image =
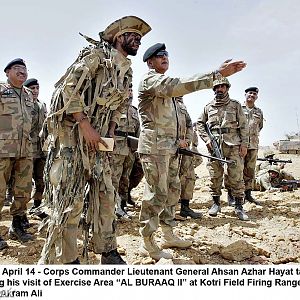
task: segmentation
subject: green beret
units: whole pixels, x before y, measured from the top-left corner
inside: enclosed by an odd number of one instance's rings
[[[25,61],[24,60],[20,58],[17,58],[9,62],[5,68],[4,67],[4,72],[6,72],[6,70],[11,68],[14,65],[24,65],[26,67]]]
[[[27,87],[29,87],[33,85],[39,85],[39,84],[38,80],[34,78],[29,78],[31,79],[27,79],[24,83],[23,85]]]
[[[259,91],[260,90],[256,87],[250,87],[246,89],[245,92],[246,93],[251,91],[254,92],[258,93]]]
[[[166,47],[164,43],[157,43],[146,50],[143,56],[143,61],[146,62],[147,60],[161,51],[166,49]]]

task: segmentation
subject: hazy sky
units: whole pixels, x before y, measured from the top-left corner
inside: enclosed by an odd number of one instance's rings
[[[149,1],[133,0],[75,0],[71,1],[11,0],[7,1],[1,0],[1,47],[0,66],[2,70],[11,59],[21,57],[26,61],[30,77],[37,77],[40,82],[40,99],[49,104],[54,84],[76,58],[79,51],[88,44],[77,32],[81,32],[97,40],[98,33],[114,20],[127,15],[135,15],[142,18],[151,25],[152,31],[143,39],[137,56],[132,57],[134,76],[134,95],[136,104],[138,82],[147,69],[146,64],[142,62],[142,56],[146,49],[157,42],[165,42],[170,55],[170,68],[167,74],[176,77],[183,77],[216,69],[226,58],[241,59],[249,64],[245,70],[228,78],[233,86],[229,91],[231,98],[244,102],[244,89],[250,86],[258,86],[260,90],[257,104],[264,112],[265,119],[264,128],[261,134],[261,145],[269,145],[276,140],[284,138],[285,134],[299,131],[299,98],[300,78],[299,74],[300,50],[300,0],[251,0],[246,1],[240,0],[176,0],[153,0]],[[213,98],[212,90],[205,90],[185,96],[185,102],[194,122],[199,116],[205,104]],[[2,73],[1,80],[6,81],[6,75]]]

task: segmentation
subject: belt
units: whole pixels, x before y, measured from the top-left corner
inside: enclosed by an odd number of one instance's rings
[[[214,128],[216,129],[212,129],[211,132],[217,134],[221,134],[233,132],[237,132],[237,129],[235,128]]]
[[[128,132],[120,131],[116,131],[114,132],[116,136],[118,136],[127,137],[128,135],[133,136],[135,136],[135,132]]]

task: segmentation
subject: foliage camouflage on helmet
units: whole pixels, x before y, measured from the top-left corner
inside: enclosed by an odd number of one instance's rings
[[[213,81],[213,88],[218,85],[220,85],[224,84],[228,86],[229,89],[231,86],[231,85],[226,77],[221,77],[223,78],[219,78]]]
[[[275,165],[271,165],[268,170],[268,172],[275,172],[279,174],[280,172],[280,168],[279,167]]]

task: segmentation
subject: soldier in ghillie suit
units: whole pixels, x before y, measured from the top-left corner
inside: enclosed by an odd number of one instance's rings
[[[242,107],[246,117],[248,125],[249,131],[249,144],[246,155],[244,159],[244,176],[245,190],[244,197],[245,201],[248,201],[257,205],[261,204],[251,195],[255,178],[256,161],[258,153],[259,141],[259,136],[260,132],[263,127],[263,114],[262,110],[255,105],[258,95],[259,89],[256,87],[250,87],[245,90],[245,102]],[[230,190],[228,190],[228,202],[233,198],[230,198]]]
[[[124,220],[129,220],[130,218],[125,209],[128,197],[127,195],[129,183],[129,177],[134,163],[135,157],[135,151],[138,149],[132,149],[128,136],[139,137],[140,125],[137,108],[132,105],[133,95],[131,86],[127,105],[121,116],[118,128],[115,132],[115,147],[112,154],[110,158],[110,164],[112,172],[112,182],[116,191],[117,203],[116,211],[116,215],[120,218]],[[121,182],[122,178],[122,185],[127,185],[126,192],[124,187],[120,190],[126,194],[121,194],[119,189]]]
[[[25,242],[33,239],[33,236],[26,232],[24,225],[29,223],[26,216],[27,204],[29,202],[32,187],[31,183],[32,173],[32,144],[30,135],[32,122],[33,101],[31,91],[22,85],[27,78],[27,70],[26,65],[23,59],[17,58],[8,63],[4,70],[8,79],[6,83],[0,83],[0,180],[0,214],[3,207],[7,185],[10,178],[13,178],[12,191],[14,199],[10,207],[10,213],[13,219],[9,232],[10,238]],[[0,249],[7,247],[7,243],[0,236]]]
[[[128,16],[111,23],[100,35],[100,42],[87,38],[93,45],[82,50],[78,58],[68,69],[66,73],[58,82],[52,98],[48,121],[50,149],[46,164],[46,195],[51,211],[47,237],[39,263],[46,264],[53,263],[74,264],[79,263],[77,245],[77,238],[78,226],[81,215],[85,230],[89,227],[92,234],[93,251],[102,254],[101,264],[126,264],[117,251],[115,227],[115,192],[112,184],[111,171],[106,151],[99,151],[99,143],[106,147],[107,145],[102,138],[106,136],[114,137],[114,132],[127,99],[132,77],[131,61],[126,57],[130,55],[136,55],[143,36],[151,30],[150,26],[142,20],[134,16]]]
[[[178,238],[173,232],[175,211],[180,195],[179,164],[179,159],[177,153],[178,148],[186,148],[189,144],[184,140],[180,139],[178,135],[178,122],[174,97],[183,96],[192,92],[211,87],[214,79],[218,74],[228,76],[243,69],[247,65],[243,62],[232,62],[226,61],[217,71],[204,74],[196,74],[186,79],[180,78],[172,78],[165,75],[169,67],[168,53],[165,44],[158,43],[147,49],[142,60],[147,63],[149,69],[140,82],[138,98],[139,102],[139,113],[141,117],[141,133],[139,139],[138,151],[140,155],[146,181],[140,214],[142,243],[140,249],[140,254],[144,256],[148,255],[157,261],[161,258],[171,259],[173,255],[160,249],[154,240],[154,235],[160,223],[163,235],[161,248],[168,248],[172,247],[185,248],[191,246],[191,241]]]
[[[238,101],[230,98],[228,93],[230,84],[227,78],[221,78],[213,81],[213,90],[215,94],[215,98],[205,106],[203,112],[200,116],[197,122],[197,127],[199,135],[205,143],[211,154],[213,152],[211,139],[207,131],[208,126],[212,134],[217,140],[224,158],[235,161],[227,165],[227,169],[224,173],[224,166],[218,161],[209,160],[207,165],[210,175],[210,190],[213,200],[213,204],[208,212],[210,216],[216,216],[221,210],[220,197],[222,193],[223,174],[225,186],[232,191],[232,195],[235,201],[235,212],[240,220],[249,220],[243,209],[243,201],[245,186],[243,180],[243,159],[247,152],[249,138],[247,121],[241,105]]]

